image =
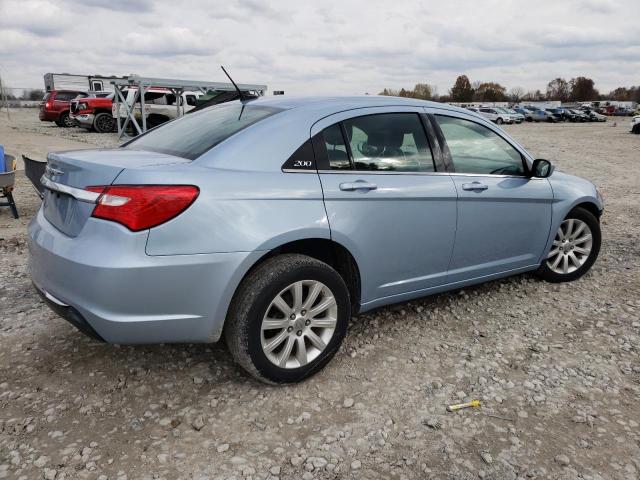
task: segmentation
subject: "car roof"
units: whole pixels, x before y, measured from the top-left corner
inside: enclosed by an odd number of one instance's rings
[[[248,103],[252,105],[260,105],[288,110],[295,109],[328,115],[342,111],[361,108],[395,106],[409,106],[439,108],[468,114],[469,110],[443,103],[403,97],[375,95],[363,95],[359,96],[297,96],[285,97],[281,96],[267,97],[260,97]]]

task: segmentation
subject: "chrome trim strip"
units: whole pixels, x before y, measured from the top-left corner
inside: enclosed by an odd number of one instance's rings
[[[409,172],[387,171],[378,171],[356,170],[318,170],[317,172],[321,174],[339,174],[366,175],[416,175],[429,176],[446,175],[450,174],[447,172]]]
[[[313,169],[284,169],[284,168],[280,170],[285,173],[310,173],[317,174],[318,172],[317,170]]]
[[[101,194],[65,185],[55,182],[43,175],[41,178],[41,182],[44,187],[52,191],[67,194],[75,198],[79,201],[90,203],[96,203]]]
[[[544,178],[534,177],[529,177],[522,175],[509,175],[487,174],[477,174],[448,172],[405,172],[383,171],[350,170],[318,170],[317,173],[322,174],[338,174],[367,175],[410,175],[433,176],[438,176],[447,175],[451,176],[474,177],[503,178],[519,178],[533,180],[544,180]]]

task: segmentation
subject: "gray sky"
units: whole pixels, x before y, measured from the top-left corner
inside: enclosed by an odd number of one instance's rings
[[[403,0],[383,1],[368,0],[277,0],[172,1],[160,0],[0,0],[0,73],[9,86],[43,88],[43,73],[124,74],[219,81],[225,80],[218,66],[224,64],[238,83],[266,83],[271,89],[283,89],[288,94],[338,94],[377,93],[385,87],[410,87],[419,82],[437,85],[439,93],[446,93],[459,73],[466,73],[472,81],[496,81],[508,87],[545,90],[547,82],[556,77],[590,76],[603,93],[616,87],[640,84],[640,0],[451,0],[447,1]]]

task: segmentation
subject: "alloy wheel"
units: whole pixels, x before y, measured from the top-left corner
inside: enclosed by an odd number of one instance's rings
[[[330,289],[321,282],[313,280],[302,280],[294,283],[282,290],[270,303],[263,318],[261,326],[261,344],[263,352],[269,361],[280,368],[292,369],[304,366],[318,357],[327,347],[336,330],[338,310],[336,299]]]
[[[96,129],[100,132],[109,132],[114,129],[113,128],[113,120],[109,117],[105,115],[104,116],[100,116],[96,121]]]
[[[581,220],[574,218],[569,218],[562,222],[557,232],[550,252],[547,258],[547,266],[554,272],[558,274],[566,274],[574,272],[582,266],[588,259],[592,249],[593,242],[592,233],[588,225]]]

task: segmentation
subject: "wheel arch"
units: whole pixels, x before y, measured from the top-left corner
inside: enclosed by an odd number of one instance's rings
[[[598,206],[595,202],[591,201],[582,201],[582,202],[575,205],[572,207],[571,211],[576,209],[578,208],[582,208],[590,212],[591,213],[599,220],[602,213]]]
[[[326,263],[332,267],[341,275],[347,286],[350,296],[353,315],[357,314],[360,308],[361,288],[360,268],[351,252],[341,244],[333,240],[324,238],[311,237],[289,241],[262,252],[263,255],[252,258],[250,263],[244,267],[243,271],[236,281],[230,286],[231,292],[222,310],[217,313],[225,318],[225,325],[229,308],[234,300],[239,287],[248,275],[267,260],[281,254],[290,253],[296,253],[310,256]],[[224,326],[215,332],[211,336],[214,341],[221,336]]]
[[[352,307],[352,313],[356,315],[359,310],[361,297],[361,283],[360,270],[354,256],[346,247],[332,239],[320,238],[306,238],[295,240],[284,243],[272,249],[255,262],[243,276],[242,280],[254,269],[266,260],[280,254],[295,253],[306,255],[326,263],[336,270],[341,276],[345,282],[349,291]]]

